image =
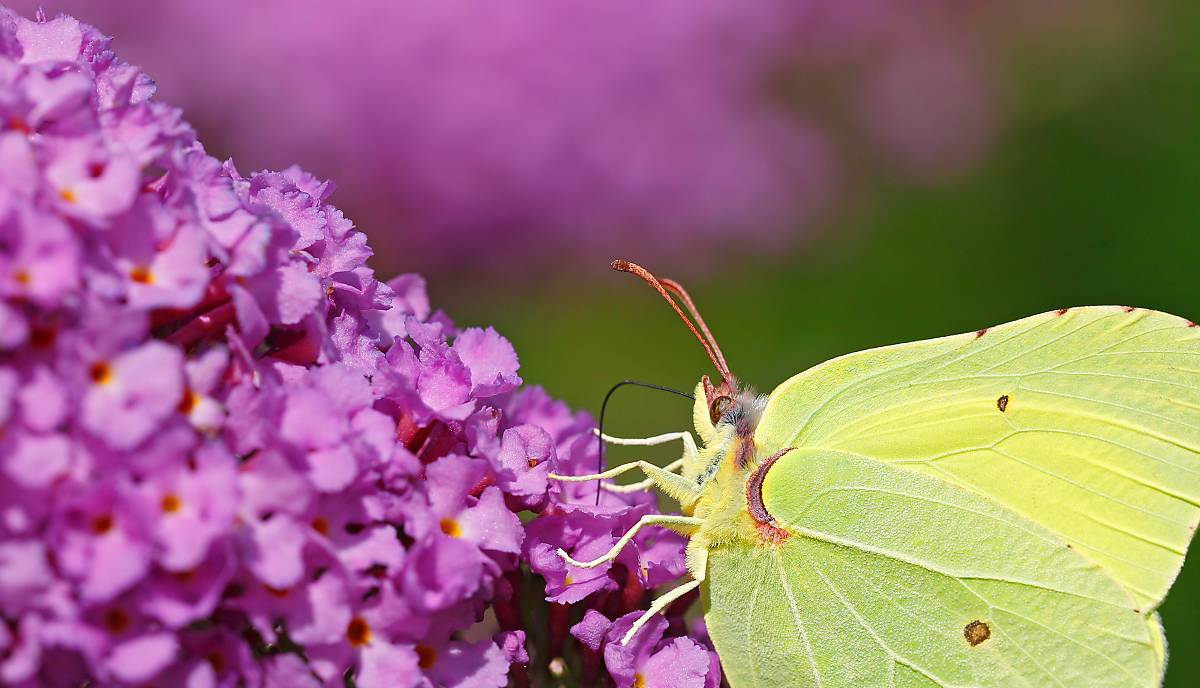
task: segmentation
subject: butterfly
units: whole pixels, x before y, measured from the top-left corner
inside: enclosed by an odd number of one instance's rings
[[[659,525],[688,535],[687,562],[691,580],[660,596],[622,639],[627,643],[647,619],[699,586],[707,627],[730,686],[895,687],[1003,686],[1132,687],[1161,685],[1166,661],[1166,638],[1156,611],[1180,569],[1200,514],[1200,329],[1184,318],[1150,310],[1113,306],[1062,309],[965,334],[850,353],[793,376],[765,397],[742,391],[692,300],[679,284],[622,260],[612,267],[640,276],[665,298],[702,344],[721,377],[716,385],[704,375],[695,389],[694,423],[698,442],[683,432],[684,457],[665,468],[638,461],[590,476],[552,476],[558,480],[592,480],[640,469],[650,484],[681,503],[681,515],[647,515],[602,558],[570,565],[594,566],[612,559],[642,526]]]

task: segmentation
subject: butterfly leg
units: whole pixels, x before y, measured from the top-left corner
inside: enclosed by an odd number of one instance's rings
[[[698,451],[694,438],[687,432],[667,433],[646,438],[620,438],[600,433],[596,430],[596,434],[600,435],[606,443],[625,446],[655,446],[668,443],[677,440],[681,440],[685,448],[685,457],[695,455]]]
[[[646,622],[656,614],[661,612],[674,601],[700,585],[706,576],[708,553],[710,542],[702,533],[692,535],[688,541],[687,550],[687,566],[694,580],[677,587],[656,599],[648,610],[641,615],[622,638],[622,644],[626,644]]]
[[[710,545],[709,539],[701,534],[690,538],[687,545],[686,554],[686,563],[689,571],[694,579],[698,581],[704,580],[706,576],[707,563]]]
[[[557,550],[558,555],[569,565],[581,568],[593,568],[616,558],[620,552],[632,539],[642,527],[649,525],[656,525],[668,528],[685,535],[689,535],[702,523],[701,519],[686,516],[664,515],[645,515],[622,536],[608,552],[593,560],[586,562],[581,562],[572,558],[566,551],[561,548]]]
[[[568,476],[551,473],[547,477],[552,480],[563,482],[587,482],[611,478],[632,470],[641,470],[651,482],[666,494],[683,503],[693,502],[699,498],[700,494],[695,482],[684,477],[659,467],[646,461],[639,460],[619,466],[597,474],[574,476]]]
[[[664,434],[647,438],[619,438],[604,434],[600,435],[604,441],[610,444],[626,446],[654,446],[678,440],[682,441],[684,452],[682,457],[663,467],[664,471],[675,472],[687,462],[695,458],[698,453],[697,445],[689,432],[665,433]],[[649,489],[654,483],[651,477],[641,481],[625,485],[603,484],[602,489],[615,493],[629,493]]]
[[[629,493],[642,491],[651,488],[654,484],[653,479],[649,478],[637,482],[623,485],[609,483],[602,483],[602,489],[609,492],[618,493]],[[668,464],[661,469],[665,471],[674,473],[685,463],[685,459],[681,458]]]
[[[652,604],[649,609],[638,618],[622,638],[621,643],[626,645],[641,627],[655,615],[661,612],[672,602],[701,585],[701,580],[693,580],[671,590],[657,598]]]

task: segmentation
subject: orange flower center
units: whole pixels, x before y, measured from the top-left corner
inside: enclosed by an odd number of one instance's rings
[[[199,395],[190,389],[185,389],[184,393],[177,407],[178,412],[185,415],[191,414],[191,412],[199,402]]]
[[[452,537],[460,537],[462,533],[461,528],[455,519],[445,518],[439,522],[441,531],[445,534]]]
[[[162,497],[161,504],[161,508],[164,513],[175,513],[181,508],[182,503],[179,497],[173,493],[168,493]]]
[[[113,372],[110,365],[106,362],[100,361],[95,363],[90,367],[89,372],[91,378],[94,383],[101,385],[109,384],[113,377]]]
[[[129,273],[130,279],[135,282],[143,284],[152,284],[154,281],[154,277],[150,270],[147,266],[134,266]]]
[[[360,647],[370,642],[371,638],[371,633],[370,628],[366,621],[360,617],[355,616],[351,619],[346,631],[346,637],[351,646]]]

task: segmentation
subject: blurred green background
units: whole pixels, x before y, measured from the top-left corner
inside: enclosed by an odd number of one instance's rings
[[[789,253],[745,261],[738,256],[685,280],[738,376],[766,392],[793,374],[836,355],[869,347],[974,330],[1035,313],[1070,305],[1119,304],[1161,309],[1200,321],[1200,291],[1195,284],[1200,242],[1200,2],[1158,3],[1156,30],[1099,75],[1084,68],[1046,82],[1038,69],[1017,73],[1022,99],[994,157],[967,177],[949,185],[921,188],[884,180],[841,213],[814,240]],[[606,389],[619,379],[632,378],[691,390],[700,374],[712,372],[703,352],[658,296],[631,276],[614,273],[606,279],[532,280],[522,288],[432,283],[433,297],[461,323],[491,323],[513,340],[522,359],[522,375],[577,407],[595,412]],[[1196,686],[1200,676],[1200,567],[1194,553],[1162,609],[1171,651],[1166,686]],[[606,424],[615,435],[643,436],[687,427],[690,409],[684,400],[647,390],[625,389],[615,395]],[[1071,79],[1101,79],[1085,98],[1065,97],[1076,90]],[[645,456],[647,451],[612,450],[609,463]]]

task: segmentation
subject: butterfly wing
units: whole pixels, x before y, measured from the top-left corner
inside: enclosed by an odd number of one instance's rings
[[[1087,307],[1038,315],[975,333],[865,351],[835,359],[791,378],[773,392],[754,437],[761,453],[784,447],[820,448],[858,455],[931,476],[990,498],[1055,533],[1126,588],[1145,614],[1158,605],[1177,575],[1200,511],[1200,329],[1174,315],[1117,307]]]
[[[763,502],[777,522],[791,534],[778,546],[741,542],[711,550],[705,589],[708,628],[733,688],[780,686],[835,688],[924,686],[1140,688],[1159,685],[1161,664],[1155,650],[1155,636],[1127,590],[1051,532],[984,497],[940,480],[853,454],[803,449],[784,455],[769,471],[763,484]]]

